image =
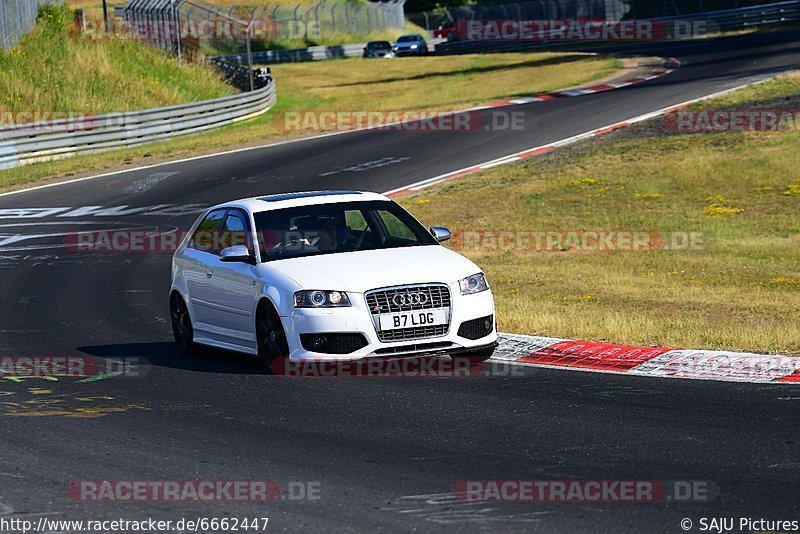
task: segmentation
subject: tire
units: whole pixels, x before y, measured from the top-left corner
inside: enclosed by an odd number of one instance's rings
[[[179,293],[175,292],[170,299],[170,314],[174,339],[179,348],[180,352],[185,355],[193,355],[196,351],[197,346],[194,342],[193,335],[193,328],[190,315],[184,299]]]
[[[289,353],[288,344],[283,326],[277,312],[272,304],[265,300],[257,307],[256,328],[256,333],[258,353],[258,357],[268,374],[282,374]]]

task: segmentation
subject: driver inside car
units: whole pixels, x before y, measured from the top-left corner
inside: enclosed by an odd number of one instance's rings
[[[323,222],[318,231],[317,241],[314,244],[318,250],[323,252],[334,251],[340,249],[346,235],[344,229],[340,227],[339,221],[332,216]]]

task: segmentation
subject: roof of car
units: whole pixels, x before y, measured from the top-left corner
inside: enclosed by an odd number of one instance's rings
[[[327,190],[323,191],[317,191],[297,192],[274,194],[237,200],[221,204],[214,207],[240,207],[254,213],[279,209],[301,206],[358,201],[391,200],[387,197],[378,193],[344,190]]]

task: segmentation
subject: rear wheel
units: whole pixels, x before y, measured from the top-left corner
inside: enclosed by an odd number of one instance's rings
[[[256,329],[258,352],[258,357],[268,372],[279,375],[285,364],[289,352],[287,339],[279,315],[273,306],[268,301],[262,301],[257,310]]]
[[[170,312],[173,334],[175,340],[181,352],[186,355],[190,355],[194,353],[196,346],[193,339],[193,328],[188,309],[181,295],[177,293],[173,293],[170,302]]]

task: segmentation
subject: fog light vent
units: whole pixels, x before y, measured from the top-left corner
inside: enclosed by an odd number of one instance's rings
[[[463,322],[458,329],[458,335],[461,337],[472,340],[480,339],[489,335],[493,330],[494,325],[493,315]]]

